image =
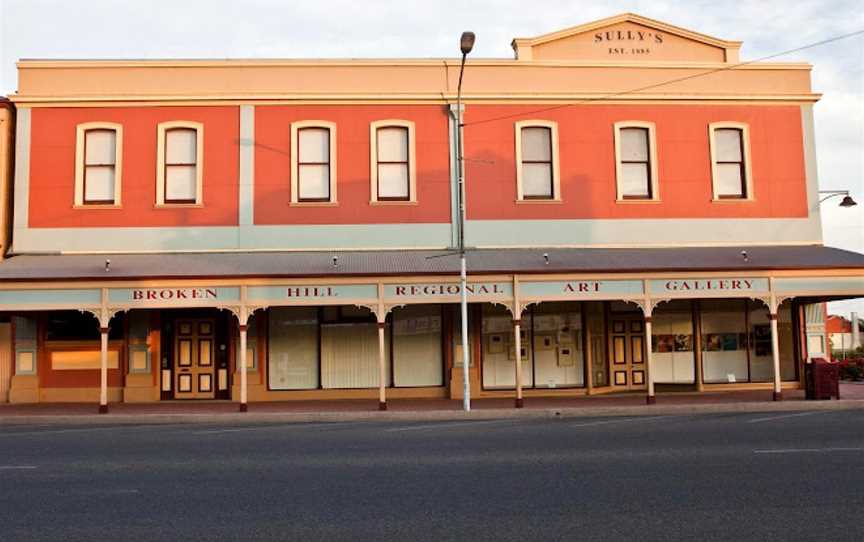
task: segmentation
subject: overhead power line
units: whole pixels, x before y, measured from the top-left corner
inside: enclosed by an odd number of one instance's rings
[[[864,29],[833,37],[755,59],[708,70],[703,72],[671,79],[652,84],[581,100],[547,107],[524,112],[463,123],[464,127],[531,115],[593,102],[606,100],[640,92],[680,82],[707,76],[715,73],[732,70],[740,67],[786,55],[800,51],[827,44],[864,34]]]

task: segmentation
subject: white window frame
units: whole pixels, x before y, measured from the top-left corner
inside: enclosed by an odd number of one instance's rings
[[[559,146],[557,122],[545,120],[525,120],[514,122],[515,136],[515,154],[517,203],[541,204],[546,203],[563,202],[560,185]],[[528,199],[524,198],[522,164],[521,137],[523,128],[549,128],[551,133],[551,144],[553,197],[548,199],[534,198]]]
[[[202,123],[191,121],[170,121],[157,124],[157,165],[156,188],[156,207],[194,207],[203,205],[203,165],[204,137],[204,127]],[[166,203],[164,191],[165,187],[166,134],[169,129],[196,129],[196,198],[194,203]]]
[[[621,203],[635,203],[660,202],[660,197],[657,154],[656,131],[655,123],[646,121],[632,120],[614,122],[614,140],[616,175],[616,202]],[[650,167],[649,166],[651,198],[624,198],[621,182],[622,177],[621,136],[620,131],[627,128],[642,128],[648,130],[648,139]]]
[[[337,166],[336,161],[337,153],[336,144],[337,138],[336,123],[322,120],[293,121],[290,126],[291,132],[291,144],[290,199],[290,206],[333,206],[338,204],[337,193]],[[330,174],[329,185],[330,201],[299,201],[299,181],[298,168],[299,158],[298,154],[299,142],[298,131],[304,128],[323,128],[329,130],[329,170]]]
[[[410,121],[398,119],[387,119],[370,122],[370,205],[410,205],[417,204],[415,134],[415,123]],[[393,127],[407,128],[408,134],[408,168],[409,196],[407,200],[378,200],[378,171],[377,132],[379,128]]]
[[[122,124],[98,121],[78,124],[76,130],[75,180],[74,195],[74,207],[92,209],[112,209],[121,207],[122,150],[123,130]],[[97,203],[85,203],[84,194],[85,172],[85,160],[86,132],[91,130],[111,130],[115,132],[115,157],[114,200],[113,204]]]
[[[709,123],[709,141],[712,181],[712,201],[730,203],[746,201],[754,201],[753,186],[753,179],[751,169],[751,158],[750,145],[749,124],[735,121],[721,121]],[[745,179],[744,181],[745,197],[741,198],[731,197],[720,198],[717,181],[718,179],[716,153],[715,130],[725,128],[737,129],[741,131],[742,137],[742,141]]]

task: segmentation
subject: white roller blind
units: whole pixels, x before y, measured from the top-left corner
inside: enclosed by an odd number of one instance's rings
[[[376,323],[330,324],[321,326],[321,384],[324,389],[374,388],[378,386],[379,375],[378,360],[378,332]],[[386,375],[390,374],[389,349],[385,349]],[[384,344],[389,344],[389,330]]]
[[[179,166],[166,166],[165,191],[165,201],[192,201],[196,200],[197,190],[197,183],[196,166],[177,165]]]
[[[733,196],[742,197],[744,194],[742,178],[740,165],[736,163],[723,163],[715,165],[715,170],[717,177],[716,181],[717,185],[717,193],[721,196]]]
[[[644,128],[622,128],[620,131],[620,152],[622,161],[634,161],[647,162],[649,159],[648,136],[648,130]]]
[[[523,197],[535,197],[553,198],[553,191],[552,151],[551,144],[551,129],[546,127],[527,127],[521,129],[522,191]]]
[[[443,375],[442,331],[441,322],[441,307],[436,305],[410,305],[393,311],[393,367],[394,387],[427,386],[440,386],[444,384]]]
[[[305,164],[300,164],[298,173],[299,197],[301,199],[329,199],[330,182],[329,165]]]
[[[298,131],[298,163],[329,163],[329,129],[325,128],[303,128]]]
[[[378,198],[398,198],[405,199],[409,197],[409,179],[408,164],[394,163],[383,163],[378,165]]]
[[[116,134],[115,130],[100,129],[98,130],[87,130],[85,138],[85,165],[115,165],[116,157]]]
[[[316,389],[319,383],[318,376],[318,354],[319,344],[317,307],[280,307],[271,309],[269,329],[268,368],[268,380],[271,389]]]
[[[550,163],[522,163],[522,181],[523,195],[527,197],[547,197],[551,198],[553,196],[552,179],[552,168]]]
[[[631,196],[646,197],[650,196],[649,185],[648,163],[621,163],[621,174],[620,185],[623,196]]]
[[[742,162],[741,143],[741,131],[737,129],[717,129],[715,132],[715,157],[718,162]]]
[[[197,133],[195,129],[171,129],[166,132],[166,164],[195,164],[197,161]]]
[[[85,202],[113,202],[115,197],[115,170],[114,166],[87,166],[85,169],[84,198]]]
[[[387,127],[377,129],[377,152],[378,160],[382,162],[408,162],[408,132],[407,128],[401,127]]]
[[[523,161],[534,161],[551,162],[552,158],[551,151],[551,129],[544,127],[529,127],[522,128],[521,139],[521,152]]]

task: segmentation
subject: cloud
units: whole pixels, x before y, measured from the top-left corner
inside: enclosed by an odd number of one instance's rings
[[[697,1],[627,0],[584,2],[557,0],[527,2],[512,0],[365,1],[231,0],[152,0],[146,3],[124,0],[90,0],[82,3],[65,0],[0,0],[0,93],[14,92],[16,81],[14,62],[20,58],[81,58],[430,57],[456,56],[458,35],[468,28],[478,33],[475,57],[512,57],[511,38],[536,35],[623,12],[630,11],[721,38],[744,41],[742,59],[756,58],[864,28],[864,13],[858,0],[801,0]],[[824,189],[851,189],[861,205],[850,210],[824,204],[825,243],[864,252],[864,89],[864,38],[860,37],[799,52],[775,61],[804,60],[814,63],[813,88],[825,96],[815,108],[820,183]]]

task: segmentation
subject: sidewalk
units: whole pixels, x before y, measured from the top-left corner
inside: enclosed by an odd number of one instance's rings
[[[566,397],[526,398],[524,409],[514,409],[511,397],[474,399],[471,413],[463,413],[461,400],[432,399],[388,400],[388,412],[379,412],[375,400],[298,401],[250,403],[248,413],[237,413],[237,403],[224,401],[166,402],[143,404],[111,404],[109,414],[97,415],[95,404],[54,404],[0,405],[0,425],[39,424],[206,423],[241,423],[329,421],[441,420],[515,418],[625,416],[735,412],[770,412],[847,409],[864,409],[864,383],[842,383],[840,391],[841,401],[804,401],[804,390],[786,390],[782,402],[771,401],[771,390],[727,392],[675,393],[658,394],[656,405],[645,405],[645,393]]]

